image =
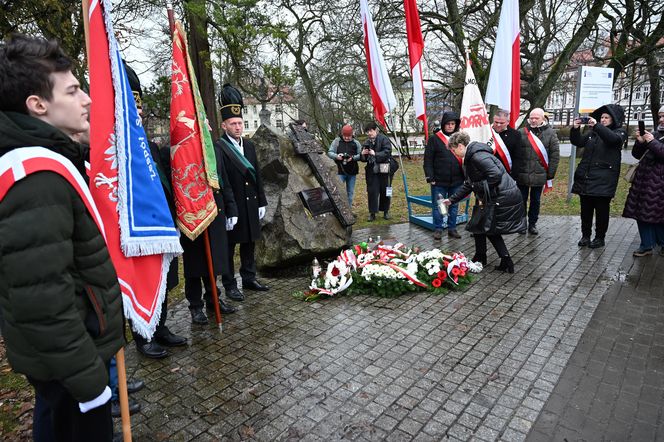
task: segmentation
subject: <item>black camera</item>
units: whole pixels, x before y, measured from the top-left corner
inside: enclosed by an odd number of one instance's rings
[[[346,160],[350,159],[351,157],[351,155],[347,153],[343,153],[342,156],[343,159]]]
[[[645,135],[645,123],[643,120],[639,120],[638,123],[638,129],[640,137]]]
[[[589,121],[590,117],[588,116],[579,116],[580,123],[583,124],[587,124]]]

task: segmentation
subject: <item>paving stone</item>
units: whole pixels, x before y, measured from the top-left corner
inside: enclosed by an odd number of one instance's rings
[[[489,265],[465,291],[438,296],[423,293],[392,299],[350,295],[309,304],[293,299],[290,294],[309,285],[306,275],[284,278],[262,277],[273,289],[260,295],[248,291],[237,313],[226,318],[222,334],[214,327],[192,327],[186,301],[170,306],[168,324],[173,332],[189,337],[189,347],[175,350],[166,361],[145,360],[130,346],[126,349],[128,364],[149,386],[140,398],[144,403],[144,413],[135,419],[134,435],[137,440],[149,438],[157,428],[169,432],[165,440],[241,440],[243,426],[252,426],[256,440],[448,440],[522,440],[538,412],[543,409],[535,428],[543,416],[564,418],[566,393],[574,394],[585,374],[578,371],[591,369],[601,382],[584,381],[583,389],[594,389],[592,401],[614,397],[635,407],[627,436],[633,435],[631,428],[637,420],[658,427],[648,406],[661,407],[664,385],[655,357],[664,358],[661,298],[648,295],[648,290],[634,290],[611,299],[641,299],[643,303],[618,303],[621,313],[605,307],[612,320],[595,320],[593,313],[616,283],[610,277],[628,268],[622,259],[630,253],[637,232],[632,220],[612,219],[604,250],[578,249],[578,217],[542,217],[540,236],[509,235],[505,237],[518,269],[513,275],[496,272]],[[376,234],[427,248],[434,247],[430,232],[412,225],[379,226],[353,233],[356,241]],[[659,256],[644,264],[652,284],[663,283],[654,276],[664,273]],[[467,235],[453,244],[466,253],[473,253],[473,238]],[[589,415],[606,413],[579,398],[575,405],[587,405]],[[586,331],[595,327],[608,328],[584,341]],[[578,343],[588,354],[573,356]],[[627,419],[627,411],[617,407],[616,413]],[[558,382],[569,374],[571,382]]]

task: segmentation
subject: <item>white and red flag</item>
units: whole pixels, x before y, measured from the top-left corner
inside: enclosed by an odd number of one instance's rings
[[[425,92],[423,84],[422,61],[424,43],[416,0],[404,0],[408,49],[413,88],[413,100],[416,117],[424,123],[425,139],[428,139],[428,126],[426,114]]]
[[[519,5],[518,0],[504,0],[502,5],[490,72],[486,95],[486,102],[497,106],[510,112],[510,126],[514,128],[520,112],[520,38],[519,15]]]
[[[460,128],[469,134],[471,141],[475,141],[487,144],[493,146],[493,138],[488,113],[473,72],[470,61],[466,61],[466,74],[461,109],[461,119]]]
[[[385,114],[393,111],[396,107],[397,103],[381,51],[372,18],[368,6],[367,0],[360,0],[360,9],[363,27],[364,43],[367,59],[369,83],[375,118],[385,128]]]
[[[90,191],[102,220],[107,247],[117,273],[122,295],[125,315],[131,320],[133,329],[148,339],[152,337],[161,313],[161,307],[166,288],[166,274],[174,254],[182,252],[177,231],[171,217],[160,180],[150,154],[148,142],[139,117],[112,27],[110,0],[92,0],[89,7],[89,48],[90,94],[92,101],[90,115]]]

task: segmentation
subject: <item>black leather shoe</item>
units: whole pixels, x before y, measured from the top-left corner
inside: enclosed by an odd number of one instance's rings
[[[156,359],[160,359],[164,358],[168,356],[168,352],[160,345],[154,340],[153,341],[139,344],[137,341],[136,345],[137,349],[140,353],[149,358]]]
[[[590,248],[597,248],[604,247],[605,245],[605,240],[602,238],[596,238],[592,240],[589,245]]]
[[[471,259],[472,262],[479,262],[483,265],[486,265],[487,263],[487,258],[486,254],[478,254],[476,253]]]
[[[223,301],[220,298],[220,309],[221,313],[226,314],[231,314],[236,312],[238,310],[234,306],[227,304]]]
[[[528,231],[529,233],[534,235],[538,235],[538,229],[537,229],[535,224],[533,224],[529,226]]]
[[[160,335],[155,335],[156,342],[163,346],[168,347],[172,347],[183,346],[187,344],[187,340],[185,337],[174,334],[167,329],[159,334]]]
[[[368,222],[372,222],[376,220],[376,216],[375,213],[371,213],[368,218],[367,220]]]
[[[269,286],[261,284],[256,280],[255,279],[251,281],[243,281],[242,284],[243,289],[253,290],[258,291],[267,291],[269,290]]]
[[[141,409],[141,404],[135,400],[130,397],[129,396],[128,401],[129,414],[132,415],[140,411]],[[120,405],[119,400],[111,402],[111,411],[112,417],[119,418],[121,414],[120,411]]]
[[[461,235],[456,231],[458,230],[449,230],[448,233],[448,237],[453,238],[460,239],[461,237]]]
[[[242,292],[236,287],[226,290],[226,296],[227,298],[232,300],[241,302],[245,300],[245,298]],[[244,289],[244,285],[243,283],[243,287]]]
[[[511,257],[507,256],[507,257],[502,257],[499,265],[495,267],[496,270],[503,271],[509,273],[514,273],[514,264],[512,260],[511,261]]]
[[[384,214],[383,218],[386,220],[390,220],[392,218],[390,214],[388,213],[390,212],[384,212]]]
[[[193,324],[204,325],[208,324],[208,319],[202,308],[199,308],[191,310],[192,322]]]
[[[591,241],[589,237],[583,237],[579,240],[578,245],[580,247],[586,247],[590,245]]]
[[[135,379],[127,382],[127,390],[130,395],[139,391],[145,387],[145,382],[139,379]]]

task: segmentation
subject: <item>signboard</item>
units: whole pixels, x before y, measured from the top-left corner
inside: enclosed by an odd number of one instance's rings
[[[330,199],[325,189],[321,187],[308,189],[299,192],[298,194],[306,209],[310,212],[312,216],[316,216],[333,211],[332,201]]]
[[[580,66],[578,75],[576,101],[577,105],[577,112],[580,114],[587,114],[602,106],[613,102],[613,92],[614,70],[615,69],[611,68]]]

